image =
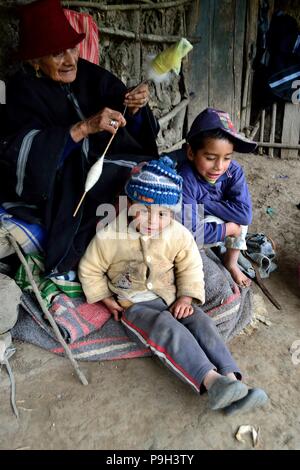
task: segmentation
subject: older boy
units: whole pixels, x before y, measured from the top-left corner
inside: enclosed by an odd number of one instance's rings
[[[224,258],[224,264],[237,284],[243,287],[249,286],[251,282],[241,271],[238,266],[239,251],[247,248],[245,238],[248,226],[251,222],[252,216],[252,210],[251,199],[243,170],[239,164],[232,159],[233,152],[247,153],[255,151],[256,143],[249,140],[237,133],[227,113],[211,108],[207,108],[196,117],[187,136],[187,160],[181,169],[180,173],[183,178],[183,204],[192,206],[193,218],[193,225],[192,230],[196,236],[200,226],[196,224],[197,213],[199,204],[204,205],[204,246],[215,246],[224,243],[227,249]]]

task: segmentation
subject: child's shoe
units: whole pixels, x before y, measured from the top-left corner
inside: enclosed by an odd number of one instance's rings
[[[239,413],[247,412],[254,408],[262,406],[268,401],[268,397],[266,393],[262,389],[258,388],[249,389],[248,394],[243,398],[236,401],[229,406],[224,409],[225,414],[232,416]]]
[[[248,392],[248,387],[243,383],[237,380],[232,380],[230,377],[222,376],[215,381],[208,391],[209,407],[213,410],[215,410],[227,407],[235,401],[240,400],[246,396]]]

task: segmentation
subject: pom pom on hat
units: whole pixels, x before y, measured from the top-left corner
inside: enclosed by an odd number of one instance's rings
[[[164,155],[158,160],[151,160],[140,167],[138,172],[133,171],[131,176],[126,185],[125,190],[128,197],[134,201],[149,205],[155,204],[170,207],[176,210],[176,206],[180,203],[182,191],[182,179],[175,170],[176,162],[166,155]]]

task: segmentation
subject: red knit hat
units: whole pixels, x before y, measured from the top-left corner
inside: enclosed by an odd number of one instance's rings
[[[74,47],[86,37],[84,33],[79,34],[72,28],[65,15],[59,0],[38,0],[31,3],[19,7],[20,25],[20,44],[18,54],[18,58],[22,60],[35,59],[52,54],[55,54]]]

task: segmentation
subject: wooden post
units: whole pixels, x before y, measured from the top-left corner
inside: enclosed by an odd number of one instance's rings
[[[260,136],[260,142],[264,142],[264,138],[265,120],[265,109],[263,109],[261,115],[261,119]],[[259,149],[259,154],[262,155],[263,155],[263,149],[262,145]]]
[[[241,119],[241,129],[247,128],[250,123],[251,106],[252,98],[253,70],[252,66],[256,51],[257,28],[258,22],[258,14],[259,10],[260,2],[259,0],[251,0],[247,2],[247,19],[245,41],[245,51],[247,63],[246,68],[242,102]]]
[[[272,109],[271,122],[271,123],[270,144],[274,144],[275,140],[276,119],[277,115],[277,103],[273,103]],[[272,159],[274,156],[274,147],[271,146],[269,151],[269,155]]]
[[[295,145],[299,145],[300,123],[300,104],[285,103],[284,116],[282,130],[282,140],[281,138],[283,144]],[[292,159],[297,158],[299,153],[298,150],[285,149],[281,151],[281,158]]]
[[[2,80],[0,80],[0,105],[6,103],[6,97],[5,82]]]

